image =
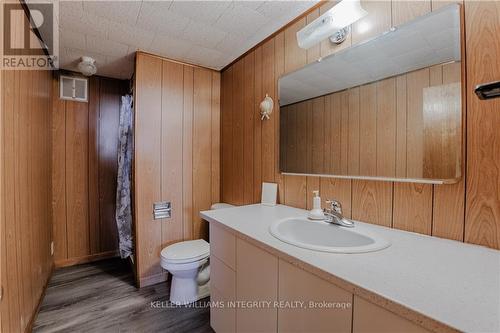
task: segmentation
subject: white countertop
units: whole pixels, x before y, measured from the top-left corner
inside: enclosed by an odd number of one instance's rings
[[[355,228],[364,229],[377,233],[393,244],[389,248],[376,252],[357,254],[344,254],[317,252],[290,245],[275,238],[269,233],[268,228],[273,221],[290,217],[306,217],[307,211],[282,205],[270,207],[257,204],[225,209],[200,212],[201,216],[208,221],[220,223],[262,243],[308,264],[424,315],[461,331],[472,332],[500,332],[500,251],[454,241],[357,222]]]

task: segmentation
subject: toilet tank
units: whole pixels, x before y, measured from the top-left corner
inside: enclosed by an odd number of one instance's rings
[[[224,203],[216,203],[211,206],[211,210],[214,210],[228,208],[235,207],[235,206],[230,204]]]

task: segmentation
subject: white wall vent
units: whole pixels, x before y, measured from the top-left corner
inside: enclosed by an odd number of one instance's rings
[[[84,78],[79,78],[67,76],[60,76],[60,99],[70,100],[84,102],[88,102],[88,79]]]

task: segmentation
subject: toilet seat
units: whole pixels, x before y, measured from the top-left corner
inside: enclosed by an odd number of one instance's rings
[[[194,240],[181,242],[165,247],[161,252],[161,261],[165,263],[174,264],[183,264],[195,262],[203,260],[209,257],[210,249],[209,243],[202,239],[197,239],[199,240]]]

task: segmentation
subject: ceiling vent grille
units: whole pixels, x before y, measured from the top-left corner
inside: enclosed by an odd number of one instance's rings
[[[84,78],[78,78],[66,76],[60,76],[60,99],[70,100],[75,101],[84,102],[88,102],[88,79]]]

